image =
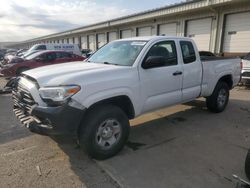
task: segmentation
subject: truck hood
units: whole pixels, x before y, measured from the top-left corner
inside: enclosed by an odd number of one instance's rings
[[[109,65],[97,63],[90,63],[81,61],[79,62],[73,62],[46,66],[26,71],[23,74],[28,76],[31,77],[37,81],[40,86],[40,87],[49,86],[54,86],[72,84],[81,84],[83,79],[86,80],[90,78],[97,77],[103,77],[105,74],[114,73],[114,71],[123,69],[128,67],[123,66]]]

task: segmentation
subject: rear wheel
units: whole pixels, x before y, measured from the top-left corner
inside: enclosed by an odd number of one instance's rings
[[[217,113],[224,111],[228,103],[229,97],[229,88],[227,84],[228,83],[222,82],[218,82],[211,96],[209,96],[206,100],[207,108],[211,111]]]
[[[83,126],[79,133],[80,144],[87,152],[93,158],[102,160],[113,156],[116,154],[122,149],[126,142],[128,137],[130,128],[128,119],[124,112],[118,107],[111,105],[106,105],[104,106],[100,106],[93,109],[88,112],[82,125]]]

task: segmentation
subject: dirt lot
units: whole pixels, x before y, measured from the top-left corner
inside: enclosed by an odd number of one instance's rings
[[[220,114],[213,114],[207,111],[203,99],[190,103],[169,108],[153,113],[145,115],[131,122],[133,126],[129,140],[124,150],[116,156],[106,161],[95,161],[87,157],[75,143],[74,138],[58,137],[54,138],[32,134],[18,123],[12,112],[10,95],[0,95],[0,181],[1,187],[109,187],[165,187],[178,188],[182,187],[203,188],[209,188],[213,187],[224,188],[235,187],[235,183],[232,178],[233,173],[244,177],[244,159],[247,151],[250,146],[250,129],[249,125],[250,115],[250,90],[242,88],[236,88],[231,93],[231,98],[227,110]]]

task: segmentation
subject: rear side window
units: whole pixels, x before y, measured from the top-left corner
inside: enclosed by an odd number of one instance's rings
[[[71,56],[71,54],[70,53],[62,52],[57,52],[56,54],[57,58],[70,58]]]
[[[186,41],[182,41],[180,42],[182,53],[184,64],[192,63],[192,62],[196,61],[196,57],[194,48],[192,42]]]
[[[46,50],[46,45],[38,45],[36,48],[36,50]]]

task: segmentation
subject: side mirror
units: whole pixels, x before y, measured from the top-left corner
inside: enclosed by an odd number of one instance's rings
[[[147,69],[153,68],[160,67],[165,65],[166,59],[162,56],[149,56],[142,64],[142,68]]]
[[[40,57],[36,57],[38,58],[35,58],[35,61],[39,62],[43,62],[44,60],[44,59]]]

